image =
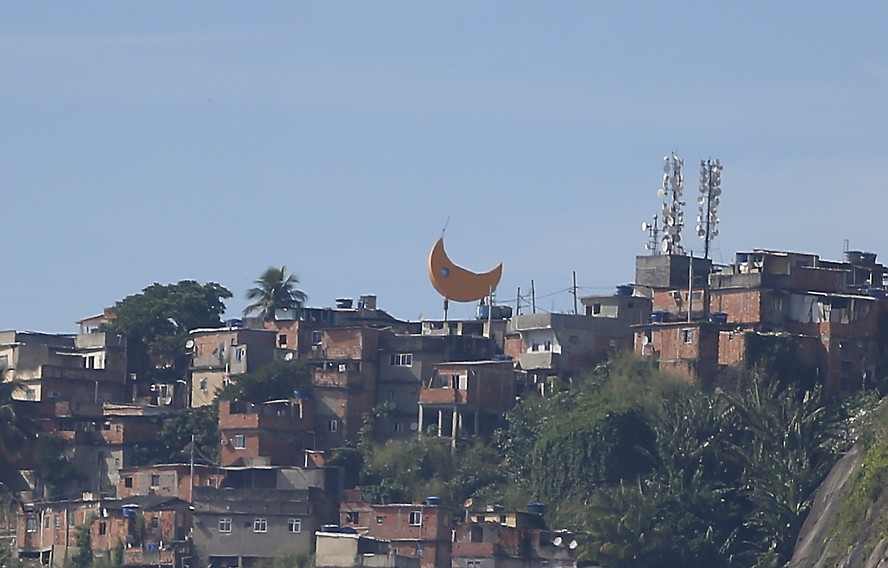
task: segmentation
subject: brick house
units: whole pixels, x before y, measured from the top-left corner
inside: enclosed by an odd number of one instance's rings
[[[433,430],[438,437],[450,437],[455,445],[460,438],[470,434],[478,434],[481,430],[483,421],[487,418],[501,416],[515,404],[516,389],[515,384],[515,372],[511,361],[479,361],[475,362],[462,362],[440,363],[434,366],[435,373],[420,389],[418,420],[420,432],[425,433]]]
[[[314,404],[307,399],[293,398],[266,402],[262,404],[255,404],[245,401],[219,401],[219,428],[221,435],[220,463],[224,466],[273,465],[291,466],[302,464],[305,449],[314,449],[316,444],[314,436]]]

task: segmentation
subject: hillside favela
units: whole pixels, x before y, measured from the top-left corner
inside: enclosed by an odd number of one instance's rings
[[[559,314],[538,309],[532,288],[512,305],[497,302],[497,286],[506,267],[492,259],[487,271],[475,272],[449,259],[443,236],[428,245],[428,282],[440,295],[442,317],[407,321],[385,311],[385,299],[372,294],[332,299],[320,308],[301,291],[296,273],[285,266],[269,267],[246,293],[248,305],[239,319],[223,315],[232,292],[216,282],[157,283],[86,313],[67,335],[8,329],[0,334],[2,566],[207,568],[266,567],[483,568],[609,566],[882,566],[886,555],[888,448],[885,412],[879,403],[888,375],[887,270],[874,251],[846,249],[841,258],[766,248],[734,252],[730,264],[713,263],[709,251],[718,234],[723,169],[719,160],[700,161],[700,192],[683,187],[697,173],[674,154],[666,157],[656,213],[641,225],[638,257],[612,260],[635,272],[631,283],[614,282],[613,293],[584,296],[573,287],[573,309]],[[477,306],[477,317],[455,320],[448,315],[453,302]]]

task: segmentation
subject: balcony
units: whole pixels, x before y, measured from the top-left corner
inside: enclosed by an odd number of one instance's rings
[[[469,402],[468,392],[464,389],[444,388],[433,388],[423,387],[420,392],[420,404],[445,404],[449,405],[458,404],[465,404]]]

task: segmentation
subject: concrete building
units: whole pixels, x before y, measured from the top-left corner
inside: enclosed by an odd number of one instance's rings
[[[35,401],[48,400],[65,400],[75,402],[122,402],[125,398],[126,366],[126,342],[123,336],[110,333],[92,333],[73,335],[48,334],[29,332],[5,331],[0,333],[0,366],[8,369],[6,380],[14,379],[24,383],[25,391],[15,393],[16,398]]]
[[[189,335],[192,354],[190,368],[190,407],[197,407],[211,404],[216,397],[216,390],[228,383],[232,375],[256,371],[262,366],[275,360],[277,351],[275,345],[276,334],[272,330],[254,329],[235,326],[219,328],[192,330]]]
[[[311,554],[315,546],[314,532],[326,524],[335,523],[340,487],[340,472],[332,468],[307,469],[297,468],[245,468],[226,468],[226,477],[221,487],[194,487],[194,524],[193,537],[195,566],[221,567],[226,566],[251,566],[261,559],[268,559],[290,553]]]

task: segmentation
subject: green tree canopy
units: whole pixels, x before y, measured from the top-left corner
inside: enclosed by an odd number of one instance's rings
[[[278,360],[264,366],[257,371],[233,376],[230,383],[216,393],[219,400],[244,400],[258,404],[271,400],[291,398],[294,390],[302,390],[311,388],[311,368],[302,360]]]
[[[103,330],[124,334],[127,338],[129,371],[134,372],[144,372],[159,365],[182,369],[186,366],[187,360],[185,345],[189,331],[196,328],[217,327],[222,324],[221,317],[225,310],[224,300],[232,297],[231,291],[214,282],[202,284],[188,279],[174,284],[152,284],[139,293],[127,297],[117,302],[113,308],[114,319],[103,325]]]
[[[287,275],[285,265],[279,268],[269,267],[254,281],[255,286],[246,291],[246,299],[252,301],[244,310],[244,316],[258,312],[264,321],[272,321],[276,310],[285,308],[297,311],[301,310],[307,298],[306,294],[297,288],[299,281],[295,273]]]

